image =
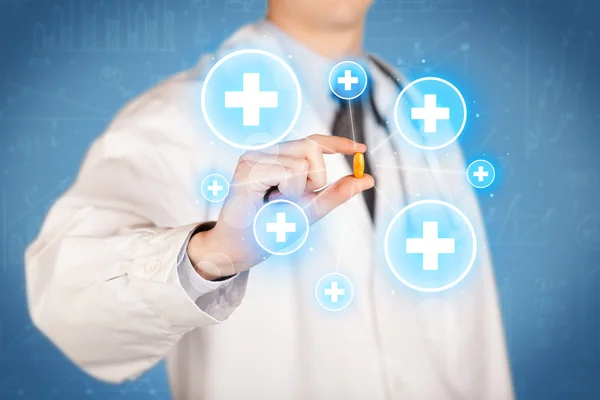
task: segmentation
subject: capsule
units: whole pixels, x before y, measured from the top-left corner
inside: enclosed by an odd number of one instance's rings
[[[365,168],[365,161],[364,154],[359,152],[358,152],[354,154],[353,163],[353,173],[356,178],[362,178],[364,174]]]

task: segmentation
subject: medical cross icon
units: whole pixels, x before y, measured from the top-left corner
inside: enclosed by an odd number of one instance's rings
[[[325,288],[324,291],[324,295],[329,296],[331,300],[333,303],[337,303],[339,297],[344,296],[345,292],[345,289],[341,288],[338,287],[338,282],[334,281],[331,284],[330,288]]]
[[[286,255],[291,254],[300,249],[305,243],[308,237],[309,229],[309,223],[307,215],[299,205],[289,200],[277,199],[268,202],[261,207],[256,214],[253,224],[253,229],[254,237],[260,247],[271,254],[278,255]]]
[[[494,182],[496,175],[495,169],[493,165],[488,161],[483,159],[479,159],[474,161],[467,167],[466,176],[469,183],[474,187],[480,189],[487,188]]]
[[[406,253],[411,254],[423,254],[423,270],[438,270],[439,254],[455,254],[455,240],[451,238],[439,238],[438,233],[438,221],[423,221],[423,238],[406,238]]]
[[[243,91],[225,91],[225,108],[242,108],[243,112],[243,126],[260,126],[260,112],[261,108],[278,108],[278,93],[275,91],[260,91],[260,73],[243,73]]]
[[[320,306],[328,311],[340,311],[346,308],[353,301],[354,295],[354,287],[349,278],[342,274],[337,272],[331,272],[321,277],[316,284],[315,289],[315,296]]]
[[[208,190],[212,192],[212,196],[217,197],[220,191],[221,191],[225,188],[224,187],[219,185],[217,180],[213,180],[211,185],[209,187],[208,185]]]
[[[296,232],[296,224],[286,222],[286,213],[282,212],[278,212],[276,215],[276,222],[271,222],[266,224],[266,231],[270,233],[276,233],[276,243],[285,243],[287,240],[287,233],[291,233]]]
[[[352,89],[352,85],[354,84],[358,84],[359,80],[358,77],[353,77],[352,75],[352,71],[348,69],[347,68],[344,72],[344,77],[338,77],[337,82],[344,85],[344,90],[348,91]]]
[[[485,171],[483,166],[479,166],[477,171],[475,172],[473,172],[473,176],[477,178],[479,182],[483,182],[484,181],[484,177],[488,177],[489,176],[489,172]]]
[[[437,120],[448,120],[450,117],[450,109],[443,107],[437,107],[437,96],[434,94],[426,94],[424,97],[424,107],[415,107],[411,108],[411,120],[425,120],[424,129],[424,133],[435,133],[437,130]]]
[[[200,185],[200,190],[202,195],[207,201],[215,203],[223,201],[227,196],[229,192],[229,183],[225,177],[219,174],[214,173],[206,176],[202,181]]]

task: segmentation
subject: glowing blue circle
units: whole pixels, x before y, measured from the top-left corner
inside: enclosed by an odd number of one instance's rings
[[[350,100],[357,98],[365,91],[368,81],[367,75],[365,69],[359,64],[353,61],[344,61],[335,65],[330,72],[329,79],[329,87],[334,94],[341,99]]]
[[[209,71],[203,83],[201,94],[201,107],[204,118],[211,131],[224,142],[236,148],[251,150],[266,148],[284,139],[294,127],[298,119],[302,104],[301,89],[297,78],[291,67],[280,58],[266,51],[255,49],[247,49],[233,52],[220,59]]]
[[[287,255],[295,252],[301,248],[308,238],[309,228],[309,224],[307,216],[303,209],[291,201],[282,199],[268,202],[259,209],[254,219],[253,228],[255,239],[262,249],[274,255]]]
[[[223,175],[217,174],[210,174],[203,179],[201,183],[201,192],[203,197],[210,202],[214,202],[214,203],[223,201],[227,196],[229,192],[230,188],[229,182]]]
[[[486,160],[480,159],[472,162],[468,167],[466,172],[469,183],[474,187],[480,189],[489,187],[493,183],[495,179],[495,168],[490,162]]]
[[[438,292],[451,288],[463,280],[472,268],[476,257],[477,242],[473,226],[464,213],[451,204],[437,200],[422,200],[411,204],[402,209],[391,221],[385,234],[384,245],[385,256],[389,268],[400,281],[412,289],[425,292]]]
[[[443,79],[435,77],[427,77],[413,81],[406,85],[397,98],[394,108],[394,118],[397,129],[405,140],[416,147],[425,150],[436,150],[447,146],[456,141],[463,131],[467,121],[467,108],[464,98],[458,89],[451,83]]]
[[[315,296],[320,306],[326,310],[331,311],[340,311],[348,307],[354,298],[354,287],[351,281],[344,275],[338,272],[334,272],[325,275],[319,279],[315,287]]]

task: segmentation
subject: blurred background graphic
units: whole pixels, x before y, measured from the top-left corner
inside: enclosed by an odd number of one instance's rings
[[[468,161],[484,157],[495,163],[499,178],[491,188],[478,191],[491,240],[516,391],[519,399],[600,399],[600,104],[598,97],[600,86],[600,2],[596,0],[377,0],[369,16],[366,45],[412,79],[432,75],[448,79],[460,87],[468,101],[470,119],[461,141]],[[170,75],[194,65],[202,53],[211,51],[239,26],[263,16],[265,0],[0,0],[0,175],[2,180],[0,204],[1,270],[0,289],[0,399],[170,399],[163,364],[138,379],[119,386],[102,384],[83,374],[32,326],[26,307],[23,265],[23,251],[36,235],[50,204],[71,184],[87,148],[126,101]]]

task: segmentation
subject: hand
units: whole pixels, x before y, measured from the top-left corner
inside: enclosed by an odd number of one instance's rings
[[[270,195],[270,199],[286,198],[305,208],[310,224],[315,222],[362,191],[372,188],[374,184],[373,177],[367,174],[358,179],[351,175],[341,178],[325,190],[314,192],[326,185],[326,174],[323,154],[339,153],[348,155],[366,151],[366,145],[357,143],[349,139],[335,136],[313,135],[304,139],[285,142],[260,151],[247,152],[240,157],[230,187],[230,192],[222,208],[215,227],[208,231],[197,233],[190,239],[187,250],[192,263],[203,278],[210,280],[235,274],[248,269],[262,261],[269,255],[256,244],[252,231],[252,223],[258,209],[262,206],[265,192],[273,186],[278,188]]]

